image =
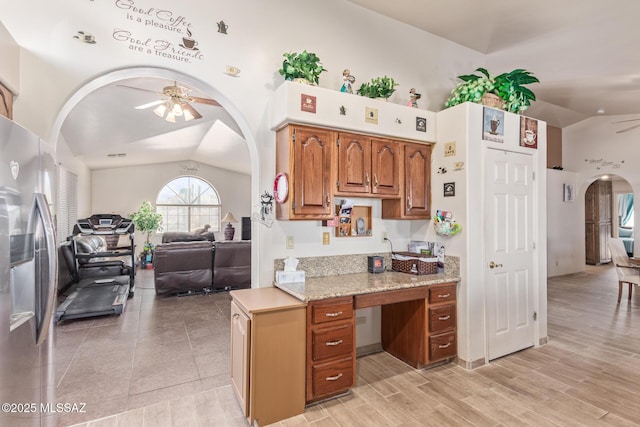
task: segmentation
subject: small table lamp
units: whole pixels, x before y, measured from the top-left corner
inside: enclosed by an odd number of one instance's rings
[[[227,222],[227,226],[226,224],[224,231],[225,240],[233,240],[235,230],[231,223],[237,223],[237,220],[236,220],[231,212],[227,212],[227,214],[223,217],[222,222]]]

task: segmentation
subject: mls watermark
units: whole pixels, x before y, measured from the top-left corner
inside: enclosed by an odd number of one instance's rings
[[[86,403],[82,402],[78,403],[58,402],[58,403],[49,402],[45,403],[39,403],[29,402],[27,403],[2,403],[1,410],[4,413],[42,413],[46,414],[59,413],[86,413]]]

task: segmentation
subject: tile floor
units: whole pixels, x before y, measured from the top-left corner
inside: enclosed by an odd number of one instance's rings
[[[56,327],[56,354],[57,402],[86,403],[86,413],[59,415],[58,425],[64,426],[149,406],[181,396],[195,396],[204,391],[212,391],[217,401],[224,402],[234,399],[229,384],[229,328],[230,298],[228,292],[180,297],[156,297],[153,285],[153,273],[150,269],[137,272],[135,296],[128,301],[125,311],[122,315],[63,322]],[[225,411],[215,411],[217,418],[234,423],[235,418],[244,423],[238,407]]]
[[[277,427],[382,426],[640,426],[640,338],[640,291],[636,289],[631,300],[626,300],[626,285],[622,303],[617,304],[617,278],[611,266],[587,267],[587,272],[548,279],[548,317],[549,343],[539,348],[528,349],[496,360],[470,372],[452,363],[427,370],[416,370],[383,352],[358,359],[357,385],[349,396],[308,407],[304,414],[276,423]],[[88,420],[81,427],[152,426],[247,426],[228,383],[228,326],[229,300],[226,294],[184,298],[156,299],[152,290],[139,290],[130,309],[122,317],[67,324],[58,329],[59,351],[68,348],[67,361],[59,366],[61,374],[59,397],[87,401],[88,413],[59,419],[61,426]]]

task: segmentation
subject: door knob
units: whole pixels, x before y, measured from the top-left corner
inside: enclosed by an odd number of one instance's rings
[[[493,269],[494,268],[499,268],[504,266],[501,264],[497,264],[493,261],[490,261],[489,266],[489,268]]]

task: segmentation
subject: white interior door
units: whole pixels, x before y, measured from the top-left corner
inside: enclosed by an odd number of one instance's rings
[[[491,149],[487,149],[485,183],[486,234],[487,238],[485,258],[486,262],[487,305],[488,355],[491,360],[534,345],[534,294],[533,279],[534,257],[533,225],[534,217],[533,196],[534,192],[533,173],[533,155]]]

